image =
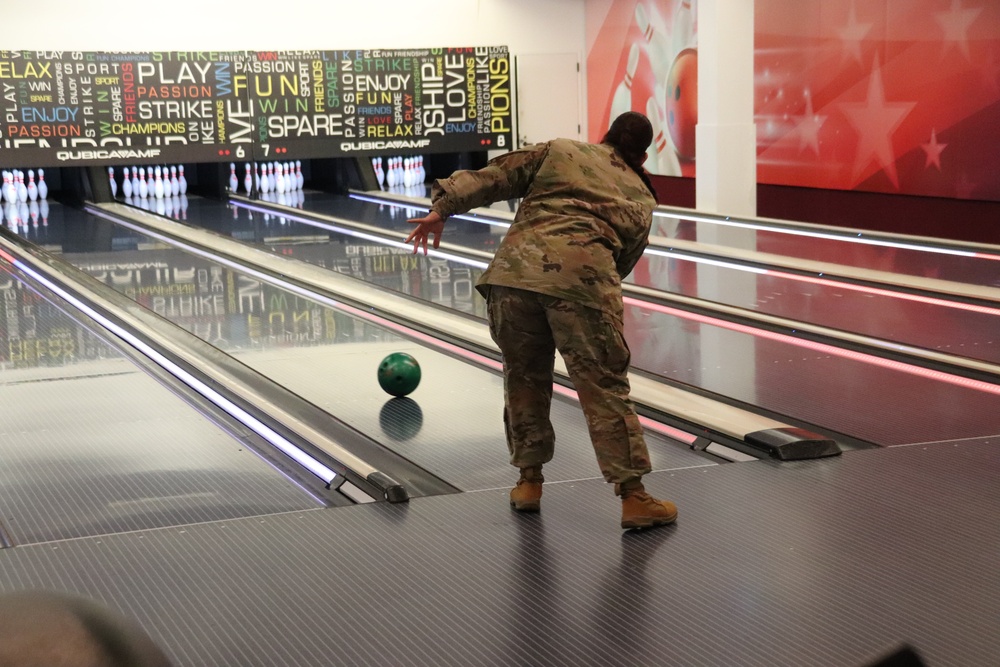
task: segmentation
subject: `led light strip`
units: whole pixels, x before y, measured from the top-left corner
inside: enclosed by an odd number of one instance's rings
[[[731,261],[710,259],[686,254],[670,250],[663,250],[647,247],[644,254],[648,254],[704,264],[751,273],[760,274],[770,274],[771,270],[744,265]]]
[[[144,354],[194,390],[252,430],[329,485],[338,476],[335,472],[307,454],[262,422],[189,373],[134,335],[113,322],[61,287],[25,263],[0,248],[0,256],[93,319]]]

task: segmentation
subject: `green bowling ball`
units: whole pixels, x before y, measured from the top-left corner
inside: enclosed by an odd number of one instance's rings
[[[400,397],[408,395],[418,386],[421,378],[421,370],[418,362],[414,357],[406,353],[397,352],[386,356],[379,365],[377,375],[379,383],[383,390],[393,396]]]

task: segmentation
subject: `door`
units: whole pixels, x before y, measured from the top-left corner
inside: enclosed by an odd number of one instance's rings
[[[517,146],[547,141],[556,138],[582,140],[580,78],[579,55],[570,53],[551,54],[527,54],[516,56],[517,124]]]

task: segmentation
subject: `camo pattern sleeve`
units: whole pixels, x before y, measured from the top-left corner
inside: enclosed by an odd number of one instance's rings
[[[431,198],[433,203],[432,208],[444,219],[451,215],[464,213],[474,208],[499,201],[524,197],[537,169],[547,155],[549,144],[539,144],[509,152],[495,158],[483,169],[476,171],[468,170],[458,171],[445,179],[439,179],[432,184]]]
[[[513,223],[477,286],[484,295],[491,284],[529,290],[581,303],[622,317],[621,279],[633,269],[646,246],[655,200],[641,179],[610,146],[560,139],[504,155],[477,172],[460,172],[435,184],[434,207],[442,217],[506,198],[523,197]]]

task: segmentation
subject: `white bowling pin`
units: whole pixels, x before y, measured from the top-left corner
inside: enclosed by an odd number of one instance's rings
[[[113,167],[108,167],[108,173],[110,186],[113,198],[117,198],[117,184],[115,176]],[[31,174],[29,170],[29,178]]]
[[[0,188],[0,197],[4,202],[9,203],[16,197],[16,192],[13,196],[11,193],[11,182],[12,174],[4,170],[3,175],[3,185],[1,190]]]
[[[138,170],[136,166],[131,167],[132,179],[131,179],[133,195],[136,196],[140,196],[140,190],[138,175]]]
[[[407,187],[411,187],[416,183],[415,158],[411,157],[406,159],[404,173],[404,182]]]
[[[162,177],[162,171],[160,166],[156,166],[155,169],[154,194],[157,199],[162,199],[165,193],[165,189]]]
[[[170,165],[170,190],[171,196],[175,197],[179,194],[179,190],[180,186],[177,176],[177,169],[176,165]]]
[[[37,186],[39,198],[43,200],[47,199],[48,190],[48,186],[44,179],[44,170],[39,168],[38,173],[38,181]],[[43,217],[47,218],[47,215]]]
[[[155,185],[154,170],[151,166],[147,171],[147,192],[148,196],[153,197],[155,194]]]
[[[267,167],[266,163],[263,163],[259,165],[260,167],[260,183],[259,190],[265,194],[270,192],[270,184],[269,180],[267,176]]]
[[[185,195],[187,191],[187,181],[184,175],[184,168],[183,164],[178,166],[178,171],[179,191],[181,195]],[[186,212],[186,205],[181,209]],[[186,200],[182,199],[182,203]]]
[[[238,179],[236,173],[236,168],[234,163],[230,163],[230,172],[229,179],[228,183],[230,192],[235,193],[238,191]]]
[[[246,163],[245,166],[244,183],[244,187],[248,195],[250,194],[253,188],[253,177],[251,165],[250,163]]]
[[[388,187],[391,188],[395,186],[397,181],[396,177],[395,158],[389,156],[387,170],[385,176],[385,182]]]
[[[653,130],[653,150],[647,161],[648,169],[651,173],[668,176],[681,176],[680,164],[666,129],[665,117],[656,100],[663,88],[657,87],[657,94],[647,100],[646,115],[650,120]]]
[[[128,168],[125,168],[125,171],[121,187],[124,198],[127,200],[131,199],[133,193],[131,181],[128,172]]]
[[[275,166],[275,187],[276,191],[280,194],[285,192],[285,179],[283,173],[283,167],[281,163],[277,163]]]
[[[649,60],[657,81],[665,80],[673,61],[671,54],[671,47],[666,37],[652,23],[645,5],[638,3],[635,9],[635,18],[638,26],[643,35],[645,42],[645,47]]]
[[[304,177],[301,170],[301,161],[298,159],[295,163],[296,175],[297,189],[302,191],[304,184]]]
[[[670,31],[671,37],[671,64],[681,50],[693,45],[693,21],[692,4],[691,0],[675,1],[673,20]]]
[[[139,167],[138,171],[139,193],[140,198],[146,198],[149,194],[148,181],[146,180],[145,167]]]
[[[24,183],[24,176],[23,172],[19,171],[17,173],[17,198],[20,203],[25,203],[27,200],[27,188]]]
[[[621,114],[633,110],[633,95],[632,88],[634,77],[638,64],[640,56],[639,47],[638,43],[633,43],[630,48],[626,69],[625,76],[616,89],[611,102],[609,121],[609,125]]]

